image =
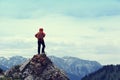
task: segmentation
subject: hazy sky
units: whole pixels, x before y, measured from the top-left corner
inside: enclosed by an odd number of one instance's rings
[[[37,33],[39,28],[43,27],[46,34],[45,43],[46,41],[46,49],[47,55],[52,55],[60,57],[67,56],[71,56],[78,57],[82,59],[93,60],[100,62],[102,64],[120,64],[120,36],[119,38],[120,32],[120,0],[66,0],[0,0],[0,57],[4,56],[7,57],[17,55],[21,55],[25,57],[31,57],[35,54],[37,53],[37,39],[35,39],[34,34]]]

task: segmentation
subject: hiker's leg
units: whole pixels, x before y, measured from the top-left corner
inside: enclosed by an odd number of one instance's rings
[[[45,44],[43,39],[42,44],[42,53],[45,53],[45,50],[44,52],[45,48]]]
[[[42,42],[38,41],[38,54],[40,54],[41,43]]]

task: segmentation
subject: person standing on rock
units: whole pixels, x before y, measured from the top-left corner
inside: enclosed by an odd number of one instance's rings
[[[42,46],[42,53],[45,53],[45,45],[44,38],[46,34],[43,32],[43,28],[40,28],[38,33],[36,34],[35,35],[35,36],[38,40],[38,54],[40,54],[41,44]]]

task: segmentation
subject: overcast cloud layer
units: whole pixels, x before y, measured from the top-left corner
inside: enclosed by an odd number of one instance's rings
[[[120,36],[119,38],[120,32],[120,0],[99,0],[101,1],[95,0],[42,0],[37,0],[39,1],[33,0],[0,0],[0,57],[3,56],[7,57],[16,55],[20,55],[26,57],[31,57],[35,54],[37,53],[37,41],[34,37],[34,34],[37,33],[38,29],[41,27],[43,27],[46,33],[46,39],[45,37],[47,55],[54,55],[60,57],[67,56],[71,56],[78,57],[82,59],[92,60],[96,60],[102,64],[120,64]]]

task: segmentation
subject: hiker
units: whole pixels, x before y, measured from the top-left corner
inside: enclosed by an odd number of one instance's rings
[[[45,50],[45,44],[44,40],[45,34],[43,31],[43,28],[40,28],[38,33],[36,35],[35,33],[35,37],[38,39],[38,54],[40,54],[40,49],[42,44],[42,53],[45,53],[44,48]]]

